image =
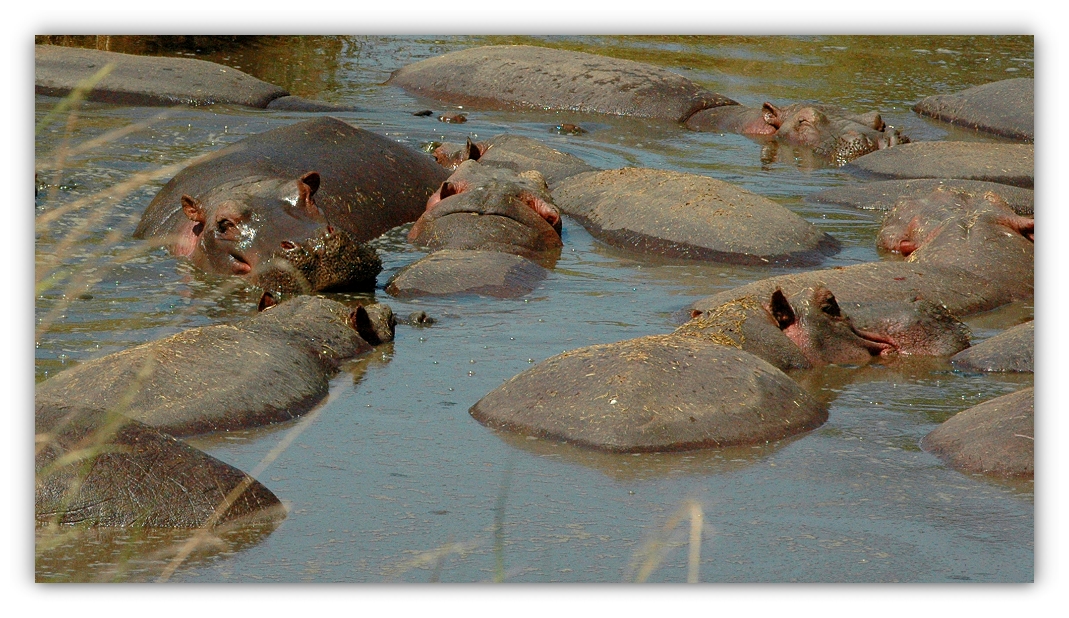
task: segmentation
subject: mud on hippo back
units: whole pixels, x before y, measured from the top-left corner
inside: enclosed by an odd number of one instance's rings
[[[186,168],[167,183],[146,208],[134,237],[158,240],[176,255],[188,258],[199,268],[209,272],[253,277],[270,256],[329,233],[341,234],[351,243],[363,243],[396,226],[417,220],[428,198],[448,174],[423,153],[327,116],[258,134],[220,150],[208,159]],[[329,280],[330,287],[346,287],[336,274],[317,278]],[[356,285],[367,284],[368,268],[352,275],[366,278]],[[319,256],[319,263],[332,263],[328,256]]]

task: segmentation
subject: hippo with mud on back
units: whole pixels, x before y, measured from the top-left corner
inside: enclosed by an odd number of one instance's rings
[[[686,126],[692,130],[739,133],[766,142],[771,151],[762,156],[775,159],[777,146],[808,149],[820,160],[837,167],[870,152],[909,142],[909,138],[903,135],[895,128],[885,124],[878,112],[872,111],[865,114],[853,114],[837,106],[821,104],[793,104],[780,108],[766,101],[760,109],[736,104],[702,110],[686,120]]]
[[[879,246],[893,255],[888,259],[844,267],[771,277],[696,301],[690,310],[706,311],[744,295],[767,296],[778,288],[791,295],[806,287],[824,286],[833,292],[841,303],[910,302],[921,299],[941,305],[958,318],[989,310],[1014,301],[1032,299],[1034,292],[1034,219],[1018,215],[999,197],[991,193],[981,195],[938,189],[924,198],[900,201],[888,215],[879,233]],[[907,258],[895,260],[894,253]]]
[[[433,253],[397,273],[386,286],[386,292],[396,296],[431,295],[473,293],[502,297],[512,297],[530,292],[545,276],[545,267],[551,268],[559,257],[562,245],[560,213],[553,203],[544,179],[539,172],[531,170],[518,174],[509,170],[486,167],[473,160],[465,160],[428,200],[426,211],[411,228],[408,239],[414,244],[430,248]]]
[[[803,288],[789,298],[778,288],[762,300],[746,294],[703,312],[695,309],[691,320],[678,328],[674,335],[695,337],[748,351],[782,370],[809,368],[813,366],[835,363],[862,364],[874,358],[895,355],[951,355],[969,346],[969,329],[938,305],[925,301],[855,305],[851,307],[861,319],[843,311],[833,294],[826,287]]]
[[[346,241],[336,246],[367,242],[396,226],[414,221],[423,211],[427,199],[448,175],[430,156],[328,116],[257,134],[216,152],[207,160],[185,168],[162,188],[146,209],[134,235],[163,243],[173,254],[187,258],[202,271],[251,277],[254,282],[270,256],[285,259],[278,252],[333,233]],[[351,272],[304,273],[310,282],[325,281],[330,288],[366,287],[379,271],[363,266]],[[340,264],[328,255],[318,255],[315,261],[319,266]],[[331,243],[319,243],[320,249],[329,248]]]
[[[392,335],[392,323],[380,328],[374,322],[392,320],[392,311],[372,312],[361,306],[354,309],[337,302],[313,296],[299,296],[236,323],[199,327],[83,363],[36,385],[36,404],[116,412],[174,436],[182,436],[249,428],[291,420],[309,411],[328,394],[328,381],[343,361],[371,350],[371,343]]]

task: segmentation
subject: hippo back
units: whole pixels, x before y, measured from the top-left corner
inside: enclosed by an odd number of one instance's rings
[[[315,201],[331,224],[345,230],[359,243],[374,238],[392,228],[416,220],[424,210],[427,198],[448,175],[431,157],[384,137],[352,126],[333,117],[322,117],[258,134],[222,149],[209,159],[187,167],[168,182],[148,206],[135,233],[135,237],[146,238],[173,233],[186,218],[182,211],[181,196],[187,194],[197,199],[223,184],[244,178],[266,178],[297,179],[310,170],[319,172],[322,180]]]

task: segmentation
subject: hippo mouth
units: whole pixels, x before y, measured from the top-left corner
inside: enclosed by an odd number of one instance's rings
[[[229,265],[234,275],[248,275],[253,269],[253,265],[242,256],[234,251],[227,254]]]
[[[869,352],[873,356],[885,356],[898,351],[898,347],[891,339],[870,331],[861,330],[851,325],[850,330],[863,342],[862,344]]]

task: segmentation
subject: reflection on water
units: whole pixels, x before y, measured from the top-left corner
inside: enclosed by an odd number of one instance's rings
[[[289,444],[256,476],[288,505],[289,515],[277,528],[240,530],[200,549],[171,575],[172,581],[619,581],[634,576],[633,564],[684,504],[698,503],[703,513],[701,581],[1031,581],[1033,577],[1033,484],[1003,483],[956,473],[916,446],[924,435],[957,411],[1034,383],[1031,375],[982,375],[957,372],[943,360],[887,359],[862,367],[830,367],[792,375],[831,408],[827,424],[804,435],[756,448],[633,456],[600,453],[494,432],[476,423],[466,411],[489,391],[532,365],[566,350],[674,330],[680,311],[700,297],[791,269],[735,266],[653,258],[606,246],[565,216],[561,257],[537,290],[519,299],[457,298],[394,300],[380,290],[390,276],[427,253],[406,243],[407,225],[374,241],[385,264],[375,294],[334,294],[342,302],[386,301],[400,319],[423,310],[437,321],[428,327],[399,323],[395,341],[347,365],[331,383],[331,396],[308,421],[189,440],[225,462],[251,472],[282,444]],[[532,42],[641,60],[670,68],[746,105],[820,100],[858,112],[874,109],[914,140],[994,140],[920,117],[908,109],[922,97],[1010,77],[1032,77],[1032,37],[676,37],[264,37],[198,52],[184,47],[150,52],[201,57],[233,66],[302,95],[357,107],[340,118],[417,148],[434,141],[485,139],[506,131],[532,137],[604,169],[631,165],[705,174],[774,200],[841,240],[844,250],[824,263],[827,268],[880,259],[873,244],[881,213],[805,202],[807,194],[860,181],[839,169],[809,166],[789,155],[762,162],[761,145],[742,136],[692,132],[670,123],[569,114],[466,111],[469,121],[461,126],[410,115],[417,110],[456,111],[381,85],[393,70],[413,61],[478,44]],[[196,326],[239,320],[256,310],[257,289],[202,273],[158,250],[144,250],[129,238],[140,214],[168,177],[155,178],[111,197],[97,194],[137,174],[150,172],[309,115],[218,106],[170,111],[88,104],[35,136],[37,162],[115,129],[143,121],[147,127],[71,156],[38,176],[37,216],[85,197],[87,205],[52,222],[36,234],[36,380],[83,361]],[[154,580],[189,533],[171,532],[37,530],[38,581]],[[967,320],[977,342],[1033,316],[1030,301]],[[650,581],[686,581],[689,567],[685,538],[672,536]],[[588,132],[577,136],[551,132],[561,122],[579,123]],[[36,98],[38,121],[57,103],[56,98]]]

